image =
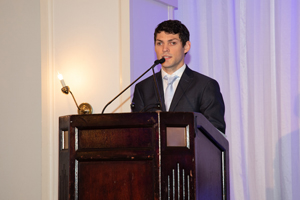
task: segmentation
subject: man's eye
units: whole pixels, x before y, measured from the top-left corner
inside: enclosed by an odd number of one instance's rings
[[[158,42],[155,44],[160,46],[162,43],[160,42]]]
[[[174,42],[170,42],[170,45],[176,45],[176,42],[172,41]]]

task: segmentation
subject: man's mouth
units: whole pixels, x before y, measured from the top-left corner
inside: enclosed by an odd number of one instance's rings
[[[171,56],[163,56],[161,57],[165,58],[165,60],[171,59]]]

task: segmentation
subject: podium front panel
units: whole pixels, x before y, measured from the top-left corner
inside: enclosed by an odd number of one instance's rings
[[[104,199],[108,200],[119,199],[125,200],[130,199],[156,200],[173,199],[189,200],[200,199],[216,199],[229,200],[229,179],[228,142],[224,137],[219,135],[218,131],[199,113],[186,113],[154,112],[152,113],[133,113],[111,114],[77,115],[59,117],[59,200],[83,200]]]

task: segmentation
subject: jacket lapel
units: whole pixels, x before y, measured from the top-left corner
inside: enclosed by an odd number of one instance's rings
[[[181,78],[177,87],[171,103],[169,111],[174,111],[179,101],[190,86],[193,82],[194,78],[193,75],[193,71],[186,66],[186,68]]]

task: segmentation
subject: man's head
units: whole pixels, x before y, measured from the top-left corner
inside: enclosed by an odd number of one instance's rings
[[[156,28],[154,34],[154,42],[156,42],[156,38],[158,33],[164,32],[170,34],[179,34],[179,37],[181,41],[183,47],[184,45],[185,47],[186,42],[189,41],[189,37],[190,35],[188,30],[185,25],[180,22],[181,21],[175,20],[168,20],[159,24]]]
[[[155,51],[158,59],[165,58],[165,62],[162,65],[162,69],[169,74],[173,73],[184,65],[184,59],[185,55],[189,50],[191,46],[189,39],[189,32],[185,26],[179,21],[175,20],[169,20],[163,22],[156,27],[154,36],[155,42]]]

